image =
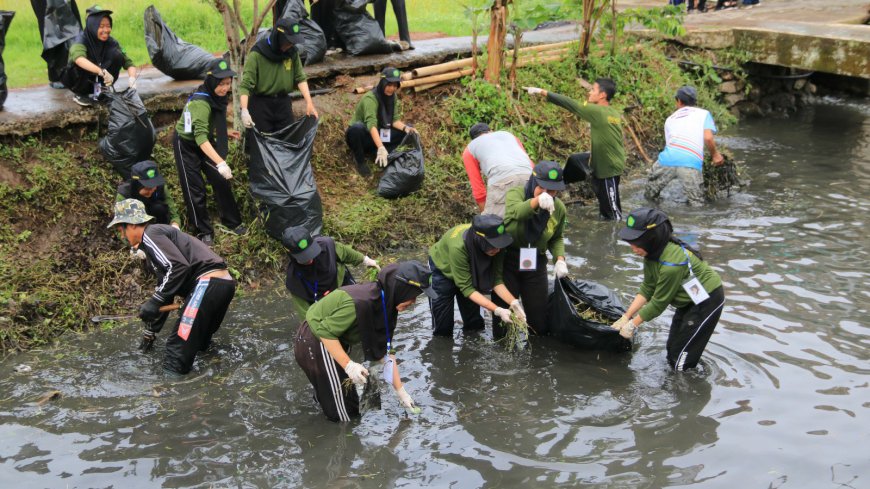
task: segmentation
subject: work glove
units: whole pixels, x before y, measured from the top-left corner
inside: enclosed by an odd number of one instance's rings
[[[563,260],[557,260],[554,266],[554,274],[556,279],[560,279],[568,275],[568,268],[566,262]]]
[[[161,313],[159,309],[161,305],[157,300],[152,297],[140,306],[138,317],[146,323],[151,323],[160,317]]]
[[[544,90],[540,88],[534,87],[521,87],[526,90],[528,94],[533,96],[538,95],[542,95],[544,92]]]
[[[618,331],[619,331],[626,325],[629,320],[629,318],[625,315],[623,315],[616,321],[611,325],[612,328]]]
[[[519,299],[516,299],[510,303],[510,309],[517,317],[519,319],[523,322],[527,322],[527,317],[525,311],[520,303]]]
[[[630,321],[621,327],[619,334],[623,337],[627,339],[631,339],[637,327]]]
[[[136,90],[137,88],[138,77],[131,77],[130,79],[129,77],[128,88],[131,89]]]
[[[416,406],[413,400],[410,396],[405,390],[404,385],[398,389],[394,389],[395,393],[399,400],[399,402],[404,408],[412,411],[416,409]]]
[[[134,248],[131,247],[130,252],[132,257],[136,259],[142,260],[146,259],[146,255],[144,251],[140,249]]]
[[[231,170],[225,161],[221,161],[221,162],[217,164],[217,169],[220,174],[224,179],[229,180],[233,178],[233,175]]]
[[[381,268],[374,259],[371,258],[367,256],[366,255],[363,259],[363,265],[367,267],[371,267],[376,269],[378,271],[382,270],[381,269]]]
[[[502,322],[509,323],[511,322],[511,314],[509,310],[499,307],[497,307],[493,312],[492,310],[493,315],[499,318]]]
[[[385,146],[380,146],[377,151],[377,155],[375,161],[377,165],[383,168],[387,166],[388,162],[388,151]]]
[[[100,75],[102,78],[105,86],[108,87],[114,84],[114,77],[107,70],[103,69],[100,73]]]
[[[554,199],[549,193],[543,192],[537,197],[538,199],[539,208],[546,211],[550,212],[551,214],[555,212],[555,204]]]
[[[354,384],[361,385],[365,385],[367,382],[367,378],[366,378],[369,374],[368,370],[363,367],[362,365],[351,360],[344,368],[345,372]]]
[[[153,332],[146,329],[143,333],[143,335],[138,348],[140,351],[145,352],[149,351],[153,346],[156,339],[156,334]]]
[[[180,226],[177,222],[173,222],[172,221],[171,226],[178,230],[180,230]]]
[[[248,108],[242,108],[241,111],[241,119],[244,127],[249,129],[254,127],[255,125],[249,112]]]
[[[404,132],[407,134],[418,134],[419,136],[419,133],[414,127],[406,125],[404,128]]]

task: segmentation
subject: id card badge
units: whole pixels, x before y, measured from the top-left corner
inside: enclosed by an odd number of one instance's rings
[[[184,121],[184,133],[188,133],[192,132],[192,120],[191,113],[187,110],[186,109],[183,113]]]
[[[519,258],[519,271],[535,271],[537,268],[537,248],[521,248]]]
[[[385,362],[383,373],[383,378],[385,382],[391,385],[393,384],[394,360],[391,356],[387,355]]]
[[[102,88],[100,83],[95,81],[94,85],[93,94],[93,98],[96,99],[101,95]]]
[[[688,280],[682,284],[683,288],[696,305],[700,304],[709,298],[709,295],[706,291],[703,286],[697,278],[693,276]]]
[[[380,135],[380,138],[383,143],[390,143],[391,141],[391,129],[389,128],[383,129],[385,128],[381,128],[379,131]]]

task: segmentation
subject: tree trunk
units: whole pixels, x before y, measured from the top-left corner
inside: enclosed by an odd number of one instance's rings
[[[610,54],[612,58],[616,55],[617,36],[617,11],[616,0],[611,0],[612,26],[612,38]]]
[[[513,38],[514,44],[512,55],[512,60],[509,75],[511,93],[515,93],[516,83],[516,72],[518,65],[519,51],[523,33],[521,29],[517,28],[513,32],[514,40]]]
[[[580,53],[579,53],[581,60],[585,61],[588,55],[591,41],[591,21],[595,4],[595,0],[583,0],[583,31],[580,44]]]
[[[490,30],[487,46],[487,65],[485,73],[485,79],[489,82],[495,85],[499,85],[501,71],[504,61],[504,53],[505,39],[507,32],[508,4],[510,0],[495,0],[490,10],[491,21]]]

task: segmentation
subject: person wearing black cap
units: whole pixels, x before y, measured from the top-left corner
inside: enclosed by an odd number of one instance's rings
[[[84,29],[75,40],[69,50],[69,66],[62,75],[63,84],[74,93],[74,101],[83,106],[91,106],[96,101],[100,100],[103,87],[112,87],[122,67],[127,70],[129,78],[128,84],[130,88],[136,88],[137,71],[132,61],[115,39],[110,36],[113,24],[110,10],[105,10],[96,5],[86,10],[87,15]]]
[[[154,217],[154,221],[159,224],[167,224],[179,229],[180,219],[174,200],[165,189],[165,180],[158,170],[156,162],[145,160],[132,165],[130,180],[121,184],[117,189],[116,202],[128,199],[135,199],[143,203],[148,214]]]
[[[711,114],[706,110],[697,107],[697,90],[690,86],[681,86],[675,94],[676,111],[667,118],[665,125],[666,148],[659,154],[658,160],[650,171],[644,195],[651,200],[658,199],[662,191],[674,180],[679,181],[688,204],[692,206],[702,206],[705,201],[702,188],[704,148],[711,152],[713,165],[719,166],[724,163],[724,158],[716,147],[714,136],[717,130]]]
[[[225,161],[229,147],[228,138],[239,139],[239,132],[227,128],[226,113],[231,87],[232,77],[236,75],[223,59],[216,59],[214,67],[207,75],[204,81],[188,99],[175,129],[173,148],[181,188],[187,209],[188,223],[200,239],[210,247],[213,242],[213,228],[207,211],[205,181],[202,176],[204,172],[212,188],[223,225],[236,234],[246,234],[245,228],[229,181],[234,175]]]
[[[598,200],[600,217],[605,220],[621,220],[622,212],[619,191],[619,181],[625,165],[625,153],[623,140],[621,112],[609,104],[616,92],[616,84],[610,78],[598,78],[592,86],[587,99],[582,105],[565,96],[534,87],[524,87],[530,95],[545,96],[548,101],[569,111],[579,118],[590,123],[591,145],[591,166],[593,174],[591,184]]]
[[[376,163],[383,168],[387,165],[389,152],[399,145],[405,133],[418,132],[412,127],[402,121],[402,105],[396,94],[400,87],[401,73],[397,68],[389,67],[383,70],[378,85],[361,98],[356,107],[345,137],[353,155],[358,172],[363,176],[369,176],[371,173],[366,164],[366,155],[376,151]]]
[[[277,131],[291,124],[294,120],[290,93],[297,87],[306,102],[306,115],[319,117],[311,97],[305,72],[296,46],[304,43],[304,38],[300,33],[300,25],[296,19],[281,18],[268,35],[256,43],[247,57],[239,89],[240,93],[241,119],[246,128],[256,127],[260,132],[269,133]]]
[[[557,279],[568,275],[563,237],[567,214],[565,206],[555,195],[565,188],[562,169],[557,163],[550,161],[539,161],[526,185],[509,190],[506,197],[505,221],[507,233],[512,236],[514,242],[507,248],[502,268],[496,271],[496,285],[504,284],[513,296],[520,297],[525,307],[529,325],[535,334],[546,335],[549,331],[546,315],[548,292],[547,263],[546,251],[550,252],[554,260],[554,272]],[[505,331],[499,320],[493,318],[493,332],[496,337],[503,336]],[[501,308],[507,307],[507,303],[495,296],[492,300]]]
[[[307,376],[315,391],[315,399],[329,420],[336,422],[345,422],[359,415],[359,399],[356,389],[344,386],[344,381],[349,378],[355,385],[365,385],[370,371],[351,359],[348,354],[352,345],[361,343],[365,361],[383,363],[385,380],[392,385],[401,405],[408,410],[417,410],[414,402],[405,389],[400,377],[393,347],[399,313],[411,307],[419,294],[424,293],[431,298],[438,298],[430,285],[431,270],[414,260],[385,266],[379,273],[377,281],[341,287],[312,305],[307,312],[305,322],[299,327],[294,348],[295,359]]]
[[[525,321],[525,312],[519,302],[503,284],[494,285],[496,271],[502,267],[504,255],[501,251],[513,242],[513,238],[506,231],[502,218],[492,214],[474,216],[471,224],[464,224],[451,228],[429,250],[429,265],[432,272],[432,287],[439,297],[430,301],[433,324],[433,335],[438,336],[452,336],[454,325],[454,297],[457,301],[463,322],[463,332],[469,332],[484,329],[484,323],[480,313],[481,306],[506,322],[510,321],[511,310]],[[506,303],[510,305],[510,310],[498,306],[484,295],[494,292]]]
[[[340,286],[351,285],[356,283],[347,269],[347,265],[357,265],[361,264],[381,271],[376,261],[350,247],[325,236],[312,237],[308,230],[302,226],[293,226],[285,229],[282,236],[282,244],[290,255],[286,273],[285,286],[291,294],[294,307],[300,316],[304,317],[310,306]]]
[[[411,43],[405,0],[389,0],[391,1],[398,28],[400,40],[407,44],[407,47],[403,46],[403,49],[415,49]],[[387,0],[374,0],[374,14],[382,32],[386,35],[385,27]]]
[[[469,133],[471,141],[463,152],[463,163],[472,188],[472,194],[482,214],[495,214],[503,218],[506,193],[509,189],[524,185],[531,174],[533,165],[520,140],[514,135],[506,131],[492,132],[487,123],[479,122],[471,127]]]
[[[698,252],[682,241],[674,237],[671,223],[667,216],[659,210],[650,208],[640,208],[631,212],[626,221],[626,225],[619,233],[619,238],[629,243],[633,252],[644,259],[644,278],[639,292],[624,315],[612,325],[624,337],[630,339],[640,324],[658,317],[670,304],[676,308],[671,324],[666,346],[668,363],[677,371],[695,368],[717,324],[725,303],[725,296],[720,275],[706,263]]]

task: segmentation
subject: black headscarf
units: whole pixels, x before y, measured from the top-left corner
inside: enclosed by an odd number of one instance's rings
[[[288,59],[292,59],[297,53],[297,47],[291,44],[291,48],[286,51],[281,51],[281,45],[284,41],[283,34],[278,30],[279,26],[283,29],[290,29],[296,23],[291,19],[280,19],[271,30],[268,36],[256,42],[252,50],[257,52],[274,62],[282,62]]]
[[[673,229],[671,221],[667,220],[646,232],[639,238],[629,243],[643,249],[647,252],[645,259],[652,261],[659,261],[662,254],[665,248],[668,243],[673,243],[690,251],[701,260],[704,259],[698,250],[687,243],[673,236]]]
[[[548,222],[550,217],[550,212],[539,208],[535,214],[526,221],[525,234],[526,241],[530,246],[534,246],[540,238],[546,228]],[[529,179],[525,187],[525,199],[528,200],[534,198],[534,193],[538,185],[534,173]]]
[[[202,84],[197,88],[191,98],[191,100],[204,100],[210,105],[211,109],[210,125],[214,132],[212,142],[217,152],[222,158],[226,158],[228,154],[228,133],[226,117],[226,113],[229,100],[229,93],[221,97],[216,94],[215,90],[222,80],[209,73]]]
[[[100,41],[98,37],[98,32],[99,26],[103,18],[108,18],[111,26],[112,24],[112,19],[110,15],[101,11],[97,11],[87,16],[84,30],[79,35],[78,42],[85,45],[88,59],[103,69],[109,66],[116,52],[120,50],[120,46],[114,38],[110,36],[106,41]]]
[[[392,126],[396,99],[396,92],[391,96],[387,96],[384,90],[389,83],[385,78],[381,78],[377,86],[372,90],[378,102],[377,119],[379,128],[388,128]]]
[[[321,298],[337,287],[338,266],[345,266],[338,264],[334,241],[330,238],[322,236],[315,238],[321,248],[321,252],[314,259],[310,265],[298,264],[292,256],[287,266],[285,285],[292,295],[302,298],[312,304],[315,300],[313,288],[316,284],[317,299]]]
[[[485,237],[478,235],[473,228],[469,228],[464,232],[463,237],[465,248],[468,253],[471,267],[472,285],[475,290],[485,294],[491,292],[494,284],[493,261],[495,257],[487,255],[486,251],[493,249]]]

